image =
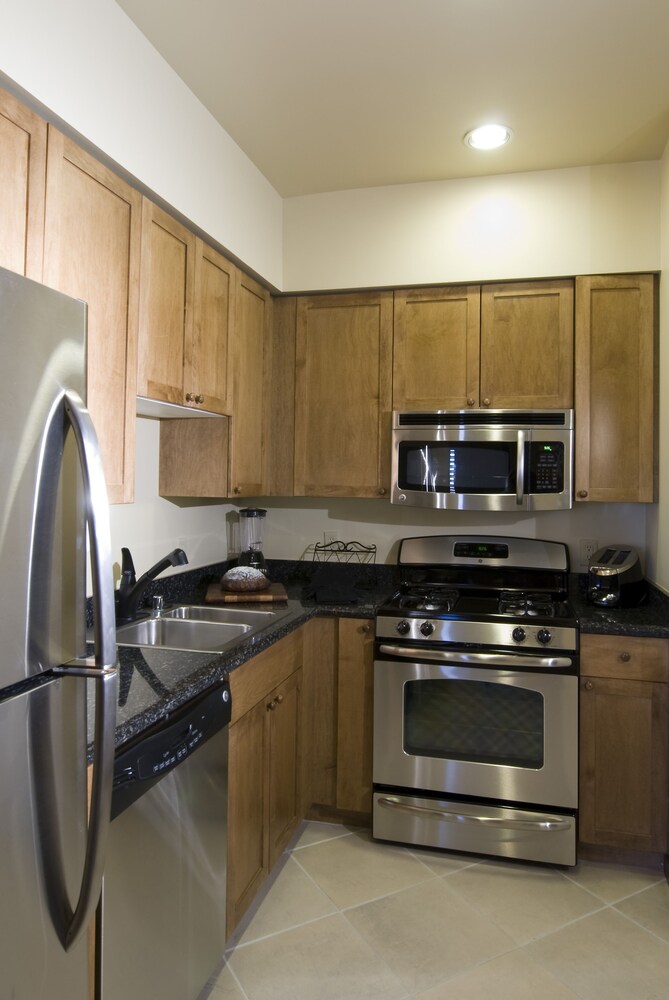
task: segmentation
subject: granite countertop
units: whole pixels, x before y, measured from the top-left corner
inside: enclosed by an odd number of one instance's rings
[[[350,573],[328,572],[319,583],[318,564],[276,562],[270,564],[270,578],[285,585],[289,600],[276,605],[277,610],[288,612],[267,629],[239,642],[230,651],[221,653],[189,652],[147,647],[119,647],[119,701],[117,709],[116,743],[117,749],[168,716],[187,702],[316,615],[364,618],[373,617],[378,606],[396,587],[391,567],[372,567],[352,578]],[[147,601],[155,593],[162,594],[166,605],[179,603],[202,604],[209,583],[219,580],[228,564],[218,564],[205,570],[185,572],[156,580],[147,593]],[[93,721],[90,709],[89,731]],[[272,605],[260,605],[264,611]]]
[[[357,567],[354,572],[348,567],[323,568],[322,564],[273,561],[269,565],[271,580],[285,584],[289,600],[276,607],[289,612],[269,629],[239,642],[230,652],[216,654],[127,647],[119,647],[119,702],[117,716],[116,742],[117,748],[147,729],[316,615],[363,618],[373,618],[377,608],[397,587],[396,568],[388,566]],[[584,576],[571,575],[569,597],[584,633],[669,638],[669,598],[650,586],[646,602],[641,607],[628,609],[598,609],[587,603]],[[208,584],[220,578],[229,564],[219,565],[177,574],[156,580],[148,594],[161,593],[166,603],[203,603]]]

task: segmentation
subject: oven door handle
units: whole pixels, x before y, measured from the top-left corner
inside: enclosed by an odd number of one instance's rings
[[[531,667],[550,669],[567,669],[573,667],[573,658],[561,656],[545,657],[522,653],[517,654],[465,652],[428,648],[421,648],[380,644],[378,653],[392,656],[405,658],[420,662],[425,661],[443,662],[455,665],[501,666],[514,668]]]
[[[427,816],[453,823],[510,829],[522,831],[531,831],[552,832],[571,829],[571,819],[557,816],[542,815],[536,820],[505,819],[501,817],[483,816],[463,813],[456,810],[439,809],[412,805],[408,804],[393,796],[380,796],[377,801],[380,806],[419,815]]]
[[[517,458],[516,481],[516,505],[522,506],[524,499],[525,460],[525,431],[519,430],[517,436]]]

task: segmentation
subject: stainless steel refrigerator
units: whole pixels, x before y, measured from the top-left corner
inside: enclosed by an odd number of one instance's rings
[[[110,811],[117,687],[114,603],[107,497],[97,439],[86,406],[86,305],[0,268],[0,336],[3,380],[0,406],[0,1000],[87,1000],[89,993],[88,936],[99,896]],[[95,622],[95,655],[86,660],[86,570],[90,566]],[[87,703],[94,698],[94,732],[87,732]]]

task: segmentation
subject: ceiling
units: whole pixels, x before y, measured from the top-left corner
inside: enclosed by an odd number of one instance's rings
[[[119,5],[283,197],[354,188],[660,158],[669,137],[669,0],[117,0]],[[467,148],[462,141],[466,130],[492,120],[511,126],[514,140],[500,150],[485,153]]]

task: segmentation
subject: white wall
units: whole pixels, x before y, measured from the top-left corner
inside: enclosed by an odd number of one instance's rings
[[[659,269],[660,251],[658,207],[660,194],[660,165],[656,162],[587,167],[337,192],[285,200],[284,287],[293,291],[458,282]]]
[[[659,419],[659,451],[660,457],[659,504],[649,509],[647,539],[647,549],[650,554],[648,576],[663,590],[669,594],[669,283],[666,276],[669,272],[669,143],[667,143],[661,163],[661,201],[658,213],[661,231],[661,259],[662,277],[660,283]]]
[[[2,0],[0,7],[0,72],[123,168],[277,289],[282,286],[282,200],[272,186],[198,101],[113,0]]]
[[[0,75],[86,139],[273,286],[288,290],[372,287],[597,272],[658,269],[669,255],[669,154],[659,163],[584,168],[353,191],[282,201],[272,187],[158,55],[113,0],[0,0]],[[520,534],[567,540],[577,569],[579,538],[638,545],[659,543],[658,559],[651,557],[652,577],[669,589],[669,530],[665,487],[658,514],[642,506],[582,505],[569,512],[517,518],[401,512],[382,501],[264,500],[268,510],[265,549],[270,558],[297,558],[329,528],[341,538],[378,544],[380,562],[393,561],[395,540],[406,535],[458,530]],[[131,549],[140,573],[177,544],[186,550],[192,567],[226,558],[235,505],[205,503],[180,507],[157,496],[158,424],[142,419],[138,423],[136,503],[112,508],[112,541],[117,559],[124,544]],[[669,382],[669,366],[663,362],[663,385]],[[663,290],[664,317],[669,316],[667,293]],[[663,427],[669,420],[666,405],[662,412]],[[669,321],[664,318],[662,336],[666,339]]]

